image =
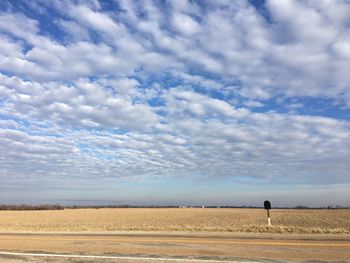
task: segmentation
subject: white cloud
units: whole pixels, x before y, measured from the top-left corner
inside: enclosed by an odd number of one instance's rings
[[[199,32],[200,30],[200,25],[190,16],[186,14],[182,13],[177,13],[173,15],[172,22],[174,28],[181,33],[187,35],[191,35]]]
[[[33,35],[37,34],[39,31],[38,25],[38,21],[29,18],[19,13],[17,14],[2,13],[0,16],[0,29],[5,32],[9,33],[16,36],[21,37],[30,41],[32,40]]]
[[[7,38],[3,36],[0,37],[0,42],[2,49],[2,55],[5,56],[10,56],[15,55],[20,56],[21,54],[21,47],[19,43],[14,42]]]
[[[73,21],[69,21],[61,19],[60,18],[57,22],[61,29],[62,29],[70,35],[74,41],[86,41],[90,40],[90,36],[88,30],[77,23]]]
[[[184,90],[182,87],[170,90],[168,93],[164,94],[166,102],[166,109],[170,114],[181,115],[188,113],[199,116],[206,117],[217,117],[217,115],[222,115],[228,117],[241,118],[246,116],[250,111],[246,109],[236,109],[231,105],[225,101],[208,97],[192,91]]]
[[[71,7],[68,11],[71,16],[80,22],[83,26],[85,25],[95,30],[101,31],[110,34],[118,34],[119,29],[120,30],[118,26],[108,15],[98,12],[92,10],[88,7],[83,5],[79,5],[75,6],[71,6]]]
[[[246,100],[248,101],[244,101],[243,104],[248,107],[263,107],[264,105],[264,104],[258,101],[252,100]]]
[[[75,123],[88,127],[92,126],[119,129],[146,129],[155,124],[157,117],[147,105],[133,102],[134,97],[128,95],[121,97],[122,93],[114,93],[97,83],[94,83],[87,80],[81,79],[71,86],[67,86],[51,83],[47,85],[43,85],[36,83],[22,81],[16,77],[8,78],[2,74],[0,79],[0,83],[6,87],[7,93],[12,91],[6,103],[9,107],[8,111],[16,112],[36,118],[42,118],[55,120],[63,125],[75,126]],[[123,79],[119,85],[129,85],[131,84]],[[121,91],[129,87],[120,87]],[[101,80],[102,84],[105,81]],[[118,83],[118,80],[114,82]]]

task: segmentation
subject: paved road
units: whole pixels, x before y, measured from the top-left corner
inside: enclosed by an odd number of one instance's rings
[[[48,234],[28,233],[17,234],[3,233],[0,237],[0,251],[5,252],[38,253],[47,253],[81,255],[106,255],[114,257],[121,257],[182,258],[190,259],[235,261],[244,260],[263,260],[296,261],[300,262],[305,261],[317,260],[333,262],[340,261],[350,262],[350,236],[306,235],[290,235],[242,234],[178,233],[129,233],[107,234],[64,234],[52,233]],[[0,259],[6,255],[0,253]],[[10,260],[9,255],[5,257]]]

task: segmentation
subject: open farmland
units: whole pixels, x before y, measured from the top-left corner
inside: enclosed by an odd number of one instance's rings
[[[74,256],[94,255],[117,257],[106,262],[134,262],[135,257],[140,262],[150,262],[151,258],[156,262],[163,262],[158,258],[173,259],[197,259],[200,263],[202,259],[215,260],[223,260],[239,262],[246,259],[253,260],[267,259],[271,260],[294,261],[320,260],[330,262],[342,261],[347,263],[350,259],[350,210],[288,210],[276,209],[271,211],[273,227],[266,227],[266,211],[262,209],[176,209],[112,208],[114,209],[73,209],[42,211],[0,211],[0,262],[45,262],[50,259],[34,255],[44,253],[70,256],[72,258],[49,258],[58,262],[75,262]],[[76,258],[78,263],[87,258]],[[97,258],[91,261],[96,262]]]
[[[262,209],[207,209],[195,208],[177,209],[173,208],[169,209],[124,208],[120,209],[69,209],[53,211],[0,211],[0,232],[95,232],[140,231],[178,231],[201,232],[251,232],[260,233],[264,232],[275,233],[299,233],[340,234],[350,234],[350,210],[289,210],[276,209],[271,211],[272,227],[266,227],[266,211]]]

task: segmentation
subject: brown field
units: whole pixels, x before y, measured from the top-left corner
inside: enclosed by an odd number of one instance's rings
[[[165,258],[167,263],[174,259],[196,259],[200,263],[204,259],[240,262],[244,260],[264,260],[264,262],[286,261],[307,262],[350,262],[350,210],[287,210],[275,209],[271,211],[272,227],[266,227],[266,211],[259,209],[145,209],[121,208],[123,209],[73,209],[42,211],[0,211],[0,262],[18,263],[27,262],[88,262],[84,258],[41,258],[27,253],[50,253],[76,256],[87,255],[112,255],[121,257],[117,260],[101,260],[93,259],[89,262],[136,262],[126,257],[138,257],[137,262],[150,262],[151,257],[156,262],[164,262],[155,258]],[[20,252],[25,253],[16,256],[9,254],[11,252]]]
[[[350,234],[350,210],[285,210],[279,209],[271,210],[272,227],[266,227],[266,211],[262,209],[216,209],[198,208],[172,209],[116,208],[112,209],[70,209],[50,211],[0,211],[0,232],[4,233],[17,232],[105,232],[132,231],[178,231],[201,232],[239,232],[268,233],[345,234]]]

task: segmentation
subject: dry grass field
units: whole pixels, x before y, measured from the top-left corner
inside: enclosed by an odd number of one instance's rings
[[[218,232],[289,233],[345,234],[350,234],[350,210],[288,210],[276,209],[271,211],[272,227],[266,227],[266,211],[262,209],[209,209],[205,208],[163,209],[124,208],[122,209],[70,209],[51,211],[0,211],[0,232],[104,232],[127,231],[165,231]]]

